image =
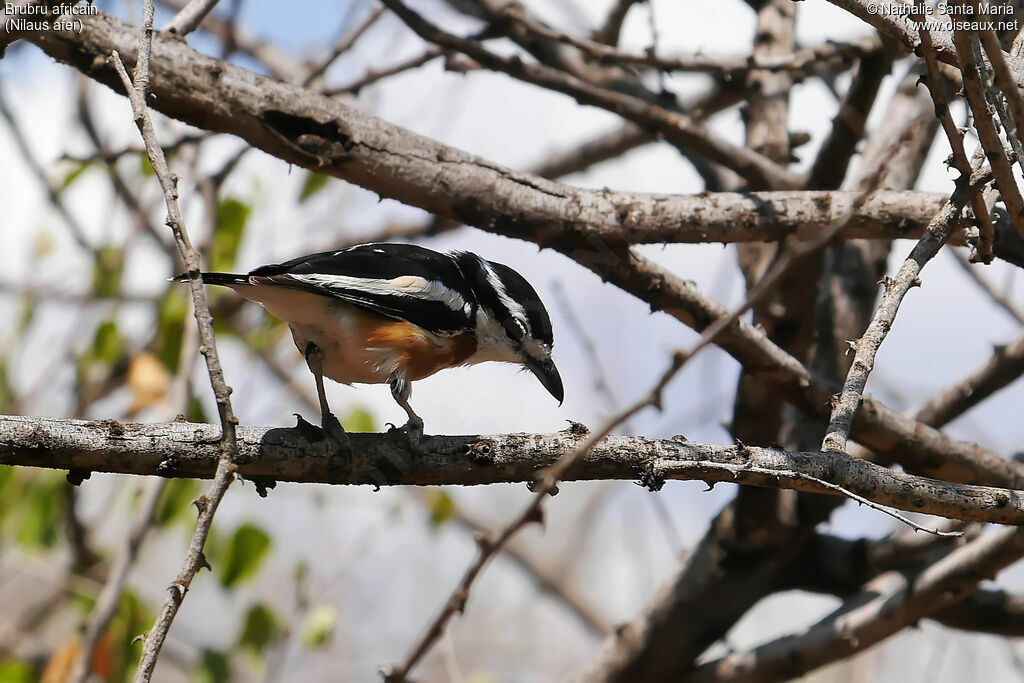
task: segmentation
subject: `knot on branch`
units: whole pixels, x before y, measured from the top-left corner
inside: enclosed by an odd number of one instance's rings
[[[664,476],[657,471],[653,463],[648,462],[644,465],[638,485],[645,487],[649,492],[657,492],[662,489],[666,481]]]

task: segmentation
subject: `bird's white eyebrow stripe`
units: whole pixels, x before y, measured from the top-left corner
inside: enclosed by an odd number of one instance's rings
[[[388,279],[326,274],[301,274],[289,273],[288,277],[329,290],[338,289],[365,293],[370,295],[385,296],[408,296],[421,300],[439,302],[454,311],[466,312],[468,304],[462,295],[438,281],[429,281],[422,277],[409,275]]]
[[[486,260],[481,260],[486,273],[486,278],[494,290],[498,297],[500,302],[505,306],[514,319],[523,321],[529,326],[528,318],[524,309],[521,304],[509,296],[504,284]]]

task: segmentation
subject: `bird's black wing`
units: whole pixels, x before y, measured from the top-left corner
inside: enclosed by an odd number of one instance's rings
[[[451,256],[414,245],[386,243],[371,243],[335,251],[322,252],[297,258],[283,263],[259,267],[248,274],[254,283],[262,282],[304,290],[341,299],[358,307],[398,320],[406,320],[432,332],[449,333],[471,327],[477,303],[457,263]]]

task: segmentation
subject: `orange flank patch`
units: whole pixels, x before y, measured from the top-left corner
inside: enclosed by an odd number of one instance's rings
[[[397,362],[398,369],[404,369],[409,380],[417,380],[431,375],[441,369],[462,364],[467,359],[476,351],[476,341],[471,335],[461,334],[451,337],[437,337],[428,333],[417,325],[404,321],[398,321],[376,326],[367,339],[367,347],[382,347],[394,349]]]

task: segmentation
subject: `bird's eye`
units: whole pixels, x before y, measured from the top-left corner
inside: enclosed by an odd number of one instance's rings
[[[518,341],[527,336],[528,336],[527,330],[525,324],[520,320],[516,318],[508,318],[504,324],[506,331],[510,338]]]

